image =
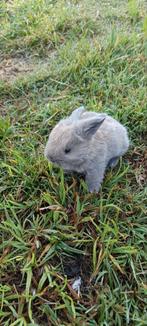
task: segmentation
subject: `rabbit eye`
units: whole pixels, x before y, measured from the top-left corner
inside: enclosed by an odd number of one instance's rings
[[[67,154],[72,150],[70,148],[66,148],[65,151],[66,155]]]

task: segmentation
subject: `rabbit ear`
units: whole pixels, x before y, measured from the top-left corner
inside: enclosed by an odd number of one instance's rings
[[[73,111],[69,118],[73,121],[74,121],[79,119],[81,115],[85,110],[84,106],[82,106],[78,108]]]
[[[105,114],[99,114],[98,116],[93,118],[85,119],[82,120],[78,123],[76,133],[77,131],[78,136],[79,136],[85,139],[90,139],[96,132],[103,122],[105,120],[106,116]]]

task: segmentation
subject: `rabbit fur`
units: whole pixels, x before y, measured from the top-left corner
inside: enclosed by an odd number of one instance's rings
[[[66,171],[71,171],[84,174],[89,192],[98,192],[101,184],[103,180],[105,171],[108,166],[113,167],[117,164],[118,159],[128,150],[129,142],[127,131],[125,127],[117,121],[108,115],[103,113],[98,113],[84,110],[84,107],[79,107],[78,109],[74,110],[70,116],[60,121],[53,129],[50,134],[46,145],[44,154],[47,159],[61,167]]]

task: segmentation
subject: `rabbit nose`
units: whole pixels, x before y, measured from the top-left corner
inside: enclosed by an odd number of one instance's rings
[[[54,160],[53,156],[49,155],[49,160],[52,162],[54,162]]]

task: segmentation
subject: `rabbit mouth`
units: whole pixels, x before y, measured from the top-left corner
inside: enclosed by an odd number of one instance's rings
[[[54,164],[56,164],[56,161],[52,158],[48,156],[49,157],[47,157],[50,162]]]
[[[63,166],[64,164],[62,160],[52,159],[50,158],[49,160],[54,164],[58,165],[59,166]]]
[[[74,171],[80,171],[84,169],[82,169],[83,163],[86,161],[83,159],[78,160],[80,161],[74,160],[73,160],[70,162],[65,162],[64,160],[60,159],[54,159],[54,158],[50,156],[49,158],[48,158],[50,162],[58,166],[63,168],[65,172],[66,170],[67,172]]]
[[[62,160],[56,159],[52,156],[51,155],[47,155],[48,160],[52,163],[55,164],[61,164],[59,163],[63,161],[60,161]]]
[[[82,168],[84,161],[85,160],[80,160],[80,162],[74,161],[67,163],[63,161],[58,162],[60,161],[57,162],[59,163],[55,162],[59,165],[62,166],[63,169],[67,171],[77,171],[81,170],[79,171],[83,170]]]

